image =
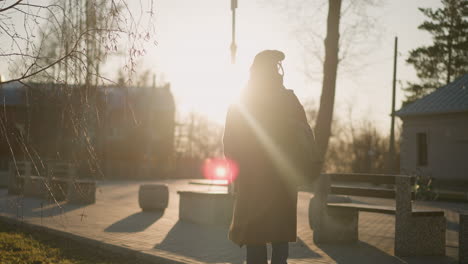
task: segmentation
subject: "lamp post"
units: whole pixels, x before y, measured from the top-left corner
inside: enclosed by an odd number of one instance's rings
[[[237,48],[235,37],[235,29],[236,15],[236,11],[238,3],[238,1],[236,0],[231,0],[232,21],[232,40],[230,48],[231,52],[231,60],[232,64],[235,64],[236,60],[236,56]]]
[[[236,10],[238,6],[238,0],[231,0],[232,21],[232,41],[230,46],[231,56],[231,63],[235,65],[236,59],[236,54],[237,50],[236,39],[235,40],[236,34],[235,35],[236,29]],[[232,168],[229,168],[228,178],[229,176],[228,185],[228,193],[231,194],[233,193],[233,183]]]
[[[395,124],[395,102],[396,84],[397,64],[398,42],[398,37],[395,37],[394,48],[394,62],[393,73],[392,94],[392,99],[391,120],[390,142],[389,151],[389,172],[391,173],[395,173],[398,171],[395,167],[396,160],[395,153],[395,134],[394,130]]]

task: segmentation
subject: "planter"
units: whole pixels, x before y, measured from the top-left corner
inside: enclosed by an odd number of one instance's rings
[[[232,217],[233,203],[233,198],[231,194],[218,192],[202,192],[180,191],[178,193],[180,197],[179,212],[179,219],[199,224],[214,225],[229,225]]]
[[[144,211],[163,210],[167,208],[169,199],[169,191],[167,185],[151,184],[140,185],[138,196],[138,200],[140,208]]]

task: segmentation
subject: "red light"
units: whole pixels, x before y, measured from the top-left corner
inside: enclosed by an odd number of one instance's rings
[[[225,180],[229,183],[233,181],[237,176],[238,168],[235,162],[231,160],[219,158],[212,158],[204,160],[203,169],[203,174],[206,179],[215,180]]]

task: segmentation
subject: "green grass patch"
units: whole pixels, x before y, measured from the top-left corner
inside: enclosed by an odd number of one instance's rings
[[[44,232],[33,231],[19,226],[13,226],[0,221],[0,263],[5,264],[85,264],[103,264],[144,263],[131,259],[126,259],[121,256],[115,256],[111,253],[107,252],[73,241],[48,234]]]

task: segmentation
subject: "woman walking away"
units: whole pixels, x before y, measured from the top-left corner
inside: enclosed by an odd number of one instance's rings
[[[256,55],[250,70],[249,82],[238,103],[231,105],[227,114],[223,141],[225,156],[237,164],[239,174],[234,183],[235,200],[233,217],[229,232],[229,238],[238,245],[246,245],[247,257],[247,264],[268,264],[266,243],[272,243],[271,264],[286,264],[289,250],[288,242],[296,242],[296,234],[297,187],[301,184],[309,184],[318,176],[321,162],[312,131],[308,124],[304,110],[294,93],[283,86],[283,70],[281,62],[286,56],[281,51],[265,50]]]

